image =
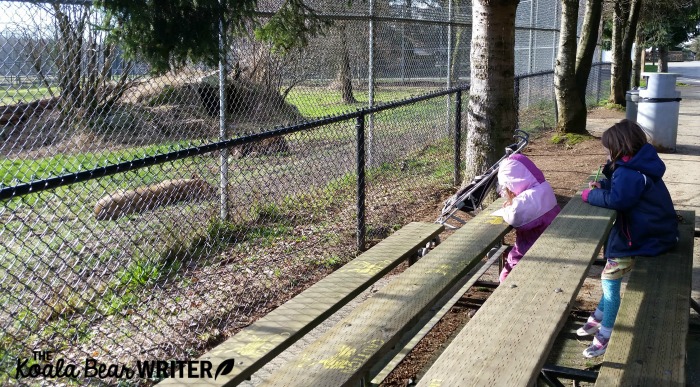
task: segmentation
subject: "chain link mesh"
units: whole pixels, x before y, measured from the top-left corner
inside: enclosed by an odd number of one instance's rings
[[[131,364],[138,359],[187,359],[196,357],[357,255],[357,149],[355,120],[346,120],[266,138],[227,149],[150,165],[3,199],[0,209],[0,384],[22,383],[15,378],[17,358],[31,358],[33,350],[55,351],[69,363],[81,364],[88,356],[107,364]],[[335,24],[323,36],[312,38],[305,49],[282,56],[249,34],[230,41],[224,126],[220,118],[219,69],[195,65],[156,77],[145,64],[123,58],[118,42],[107,40],[104,28],[114,21],[88,2],[0,1],[0,146],[0,188],[7,189],[62,176],[69,180],[77,174],[231,139],[355,111],[368,106],[394,102],[468,82],[469,70],[470,3],[439,1],[406,1],[334,2],[316,0],[308,3]],[[366,115],[366,248],[408,222],[431,202],[435,208],[454,188],[454,95],[440,96]],[[516,75],[551,69],[558,37],[557,0],[523,1],[517,12]],[[553,124],[552,75],[544,75],[520,80],[520,127],[530,130]],[[591,104],[598,102],[610,67],[594,67],[587,94]],[[261,17],[277,9],[282,1],[259,1]],[[534,107],[542,117],[525,113]]]

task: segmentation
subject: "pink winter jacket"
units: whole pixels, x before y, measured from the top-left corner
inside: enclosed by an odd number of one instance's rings
[[[510,271],[530,248],[549,225],[560,211],[554,192],[550,184],[546,181],[543,173],[530,159],[521,154],[513,154],[499,164],[498,179],[499,185],[507,188],[517,196],[512,200],[512,204],[502,210],[504,220],[516,229],[516,238],[514,247],[510,250],[501,278],[502,282]]]

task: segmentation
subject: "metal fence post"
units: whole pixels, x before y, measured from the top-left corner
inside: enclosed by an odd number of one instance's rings
[[[406,23],[402,21],[401,24],[401,53],[400,57],[401,69],[401,81],[403,84],[406,80],[406,36],[405,25]],[[405,20],[406,16],[405,13],[409,6],[407,2],[404,7],[401,8],[401,18]]]
[[[455,141],[454,146],[455,150],[454,157],[454,185],[457,186],[461,184],[461,135],[462,127],[461,129],[462,111],[462,90],[458,90],[456,94],[455,101]]]
[[[555,92],[553,89],[552,93],[554,105],[554,124],[556,128],[558,125],[558,104]]]
[[[560,22],[558,12],[559,12],[558,7],[558,1],[554,1],[554,26],[553,26],[555,30],[553,34],[552,51],[552,59],[551,68],[554,69],[556,64],[557,49],[558,47],[557,42],[558,44],[557,34],[558,30],[557,29],[557,22]]]
[[[527,73],[532,73],[534,66],[534,57],[533,53],[534,47],[534,32],[531,28],[529,32],[528,53],[528,66]],[[530,0],[530,15],[529,26],[534,26],[535,14],[535,8],[534,1]],[[528,95],[529,93],[529,87],[528,89]]]
[[[374,0],[369,0],[369,34],[368,38],[369,42],[368,65],[368,105],[371,109],[374,105],[374,91],[375,86],[374,73],[374,48],[375,44],[373,15],[374,17]],[[368,136],[367,159],[368,165],[372,166],[373,146],[374,139],[373,137],[374,119],[373,121],[374,115],[370,114],[368,118],[369,129]]]
[[[224,26],[224,22],[222,18],[219,22],[219,53],[220,57],[219,64],[219,95],[220,99],[219,114],[220,141],[228,140],[227,119],[226,121],[227,97],[226,79],[227,73],[227,51]],[[220,219],[225,222],[228,218],[228,172],[229,168],[228,159],[229,153],[228,148],[220,149]]]
[[[357,249],[364,252],[365,246],[366,233],[365,206],[366,185],[365,174],[365,119],[364,115],[359,115],[356,120],[357,154]]]
[[[452,28],[453,14],[452,8],[453,2],[450,0],[448,4],[448,15],[447,38],[447,61],[446,65],[447,83],[447,87],[449,90],[452,86],[452,54]],[[447,94],[446,99],[447,114],[446,127],[447,134],[449,137],[451,130],[450,116],[451,104],[451,94]]]
[[[519,119],[520,115],[520,80],[521,79],[519,76],[514,78],[514,97],[515,113],[516,117],[515,118],[516,128],[520,128],[520,123]]]
[[[602,65],[597,65],[596,68],[596,75],[597,79],[596,86],[596,105],[600,103],[601,79],[602,81]]]

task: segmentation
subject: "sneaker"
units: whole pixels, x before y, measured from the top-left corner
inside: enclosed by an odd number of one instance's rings
[[[583,351],[584,357],[589,358],[596,357],[602,355],[606,352],[607,346],[608,346],[609,338],[606,338],[599,334],[596,334],[590,346]]]
[[[578,336],[588,336],[597,333],[601,326],[601,321],[597,320],[591,315],[583,326],[579,328],[576,332]]]

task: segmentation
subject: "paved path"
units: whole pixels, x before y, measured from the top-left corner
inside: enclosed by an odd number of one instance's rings
[[[681,98],[677,142],[677,152],[673,154],[661,154],[662,158],[666,164],[667,170],[664,179],[669,189],[677,207],[691,209],[696,211],[696,233],[700,228],[700,61],[689,62],[669,63],[669,72],[681,74],[677,82],[687,84],[676,88],[681,91]],[[697,238],[694,252],[693,293],[693,298],[700,301],[700,246]]]
[[[681,74],[681,79],[680,77],[679,82],[685,83],[691,85],[700,85],[700,61],[693,61],[689,62],[673,62],[669,64],[669,72]]]
[[[669,63],[669,72],[681,74],[677,82],[688,85],[677,87],[683,99],[680,104],[679,124],[677,142],[677,153],[661,155],[667,166],[667,172],[664,178],[678,207],[696,210],[696,234],[700,228],[700,61]],[[696,238],[694,250],[693,283],[691,296],[695,301],[700,301],[700,239]],[[700,364],[700,334],[691,336],[688,342],[688,364]],[[688,385],[700,386],[700,367],[689,367]],[[691,316],[695,322],[700,322],[700,315],[694,312]]]

